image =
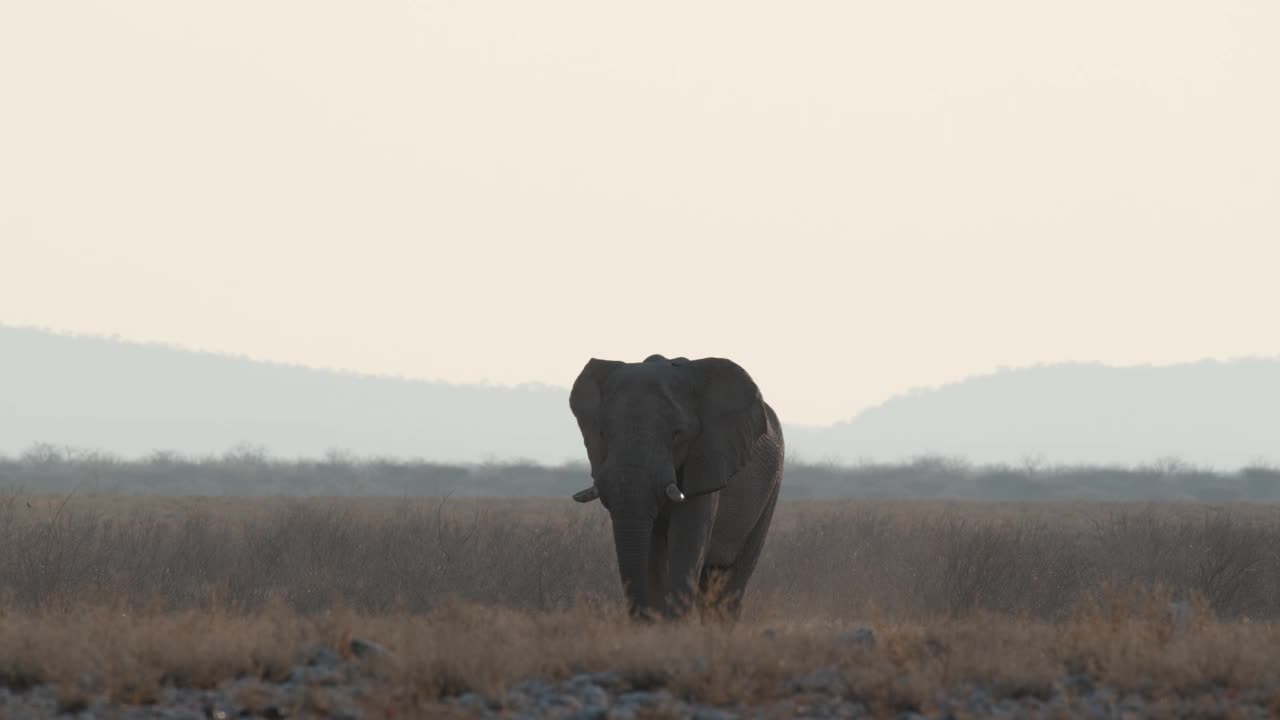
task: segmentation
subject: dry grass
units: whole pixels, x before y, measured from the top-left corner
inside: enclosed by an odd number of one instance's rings
[[[1280,508],[1270,506],[875,503],[788,503],[781,506],[740,624],[638,627],[622,622],[607,518],[600,509],[556,500],[52,498],[0,498],[0,685],[52,682],[107,691],[122,700],[145,701],[164,683],[204,686],[241,675],[272,679],[287,671],[304,644],[341,646],[355,634],[382,643],[397,653],[385,705],[405,709],[461,689],[495,693],[520,679],[610,668],[663,678],[682,695],[713,702],[773,697],[784,679],[819,666],[838,667],[855,693],[883,709],[926,708],[937,689],[967,682],[991,683],[999,696],[1046,695],[1066,674],[1083,673],[1150,696],[1194,694],[1213,682],[1280,709]],[[873,651],[838,639],[839,631],[859,622],[875,626],[879,642]],[[1188,599],[1198,607],[1192,627],[1178,633],[1168,610],[1173,599]]]
[[[425,499],[26,497],[0,497],[0,603],[23,611],[69,608],[108,599],[127,608],[258,610],[275,598],[297,613],[313,613],[344,605],[363,613],[427,612],[449,598],[528,611],[564,610],[586,597],[612,601],[620,597],[607,516],[599,506],[582,507],[566,499]],[[1044,620],[1057,619],[1105,583],[1164,587],[1181,596],[1203,595],[1217,617],[1280,620],[1280,507],[1267,505],[859,502],[790,502],[781,505],[747,599],[747,617],[859,619],[876,610],[909,621],[990,612]]]
[[[1167,609],[1168,593],[1100,592],[1058,623],[979,614],[963,619],[922,622],[880,620],[874,649],[839,640],[842,623],[819,620],[749,621],[733,627],[713,625],[628,626],[612,607],[536,613],[469,605],[445,605],[426,615],[395,613],[367,615],[341,609],[304,617],[279,604],[248,615],[211,611],[125,613],[111,607],[82,608],[70,613],[7,613],[0,623],[0,677],[11,686],[50,681],[73,692],[104,692],[121,702],[149,703],[165,683],[207,688],[232,677],[283,678],[302,647],[317,642],[341,648],[352,635],[374,639],[392,650],[396,657],[369,672],[383,681],[370,701],[388,711],[407,710],[445,695],[474,690],[495,697],[519,681],[532,677],[559,679],[580,671],[616,669],[640,685],[659,682],[685,698],[709,703],[766,702],[783,694],[786,681],[821,666],[836,668],[853,694],[881,711],[928,710],[941,690],[969,683],[988,685],[995,697],[1048,697],[1072,672],[1104,680],[1121,693],[1136,692],[1152,698],[1194,697],[1212,685],[1280,711],[1280,625],[1201,618],[1188,629],[1178,633]]]

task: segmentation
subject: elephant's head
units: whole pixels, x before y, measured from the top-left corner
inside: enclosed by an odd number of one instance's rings
[[[573,496],[582,503],[599,498],[611,515],[620,573],[632,613],[642,612],[663,600],[649,597],[648,581],[649,551],[655,520],[674,504],[723,488],[742,467],[755,440],[767,430],[767,416],[759,390],[747,372],[729,359],[669,360],[657,354],[638,364],[592,359],[586,364],[573,386],[569,403],[582,433],[590,464],[593,485]]]

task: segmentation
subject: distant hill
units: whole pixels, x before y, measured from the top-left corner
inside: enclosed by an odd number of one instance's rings
[[[444,463],[523,459],[548,464],[584,459],[581,441],[567,405],[567,389],[540,385],[492,387],[365,376],[95,337],[63,335],[35,329],[0,327],[0,453],[14,455],[39,442],[98,450],[133,458],[162,450],[191,455],[215,455],[242,444],[261,447],[280,457],[315,457],[334,449],[358,455],[424,459]],[[825,429],[787,425],[788,453],[806,461],[899,461],[929,453],[985,462],[1021,464],[1025,458],[1076,464],[1138,464],[1172,456],[1194,464],[1230,469],[1255,462],[1280,463],[1280,359],[1251,359],[1160,367],[1112,367],[1082,364],[1053,365],[1003,371],[897,397]]]
[[[1256,462],[1280,462],[1280,359],[1245,359],[1227,362],[1210,361],[1162,367],[1111,367],[1098,364],[1064,364],[1005,370],[932,389],[910,392],[863,411],[850,421],[818,430],[790,432],[800,454],[811,461],[823,458],[897,460],[923,454],[958,456],[977,462],[1047,461],[1051,463],[1138,464],[1172,457],[1197,465],[1231,468]]]
[[[545,386],[489,387],[375,377],[255,361],[237,357],[92,337],[62,335],[37,330],[0,327],[0,452],[14,454],[39,441],[105,451],[131,457],[162,450],[195,455],[219,454],[238,444],[260,446],[279,456],[319,456],[332,449],[367,455],[425,458],[448,463],[520,458],[552,463],[578,458],[584,451],[563,389]]]

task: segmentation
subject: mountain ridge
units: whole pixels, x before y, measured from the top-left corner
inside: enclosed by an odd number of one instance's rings
[[[1209,359],[1170,365],[1111,366],[1095,362],[1048,363],[1000,370],[935,387],[904,392],[823,430],[819,441],[808,446],[811,453],[848,456],[856,444],[875,449],[869,456],[902,458],[920,454],[959,455],[977,462],[1054,461],[1125,464],[1148,462],[1160,458],[1178,458],[1204,465],[1222,466],[1274,462],[1280,455],[1280,357],[1255,356],[1227,360]]]
[[[241,355],[99,336],[0,325],[0,453],[13,454],[41,442],[137,456],[162,451],[209,456],[246,443],[285,456],[315,456],[333,450],[363,455],[423,458],[438,461],[524,460],[547,464],[581,460],[581,440],[567,405],[567,388],[534,382],[513,385],[453,383],[259,360]],[[1280,461],[1280,357],[1254,357],[1167,365],[1110,366],[1094,362],[1047,363],[995,371],[932,387],[907,390],[828,427],[785,423],[790,456],[807,461],[901,461],[929,453],[980,462],[1028,462],[1134,464],[1170,457],[1217,468]]]

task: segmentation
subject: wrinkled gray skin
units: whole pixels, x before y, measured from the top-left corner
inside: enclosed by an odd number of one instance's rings
[[[632,617],[678,616],[694,608],[711,585],[720,590],[719,607],[730,619],[738,617],[742,595],[763,547],[781,484],[784,444],[780,423],[747,372],[734,362],[719,358],[669,360],[657,354],[638,364],[592,359],[587,363],[573,386],[569,403],[583,434],[594,484],[574,497],[582,503],[598,498],[610,514],[620,575]]]

